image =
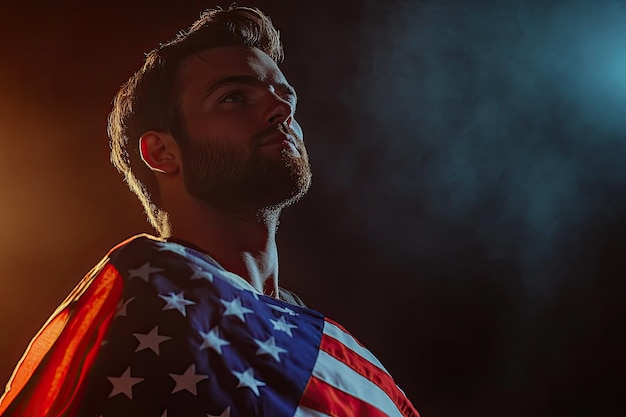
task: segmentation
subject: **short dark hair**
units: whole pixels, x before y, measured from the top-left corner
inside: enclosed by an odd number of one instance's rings
[[[162,237],[167,237],[170,232],[167,214],[161,207],[160,193],[155,175],[141,159],[139,148],[139,137],[149,130],[171,133],[178,141],[177,134],[185,130],[184,121],[180,117],[175,89],[179,64],[187,57],[210,48],[226,46],[243,46],[259,48],[277,63],[282,61],[283,53],[280,37],[268,16],[256,8],[232,6],[226,10],[220,8],[205,10],[188,30],[179,32],[175,39],[146,54],[144,65],[120,88],[113,101],[113,107],[108,120],[108,133],[110,138],[111,162],[123,176],[130,189],[137,195],[145,210],[148,220]]]

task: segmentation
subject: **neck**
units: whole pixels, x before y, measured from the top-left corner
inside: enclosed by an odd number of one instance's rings
[[[266,294],[278,294],[278,254],[275,238],[278,222],[278,210],[270,211],[246,210],[224,210],[197,201],[193,204],[186,205],[184,210],[177,211],[175,207],[169,209],[169,217],[172,227],[172,238],[183,240],[194,244],[212,257],[227,270],[244,278],[259,291]]]

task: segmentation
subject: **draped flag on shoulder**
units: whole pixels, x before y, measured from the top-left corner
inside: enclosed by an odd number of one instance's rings
[[[0,403],[0,417],[175,417],[296,416],[300,417],[339,416],[391,416],[418,417],[417,412],[378,360],[341,326],[315,311],[259,294],[245,280],[222,269],[208,256],[189,247],[141,235],[115,247],[98,267],[84,279],[35,337],[18,366]]]

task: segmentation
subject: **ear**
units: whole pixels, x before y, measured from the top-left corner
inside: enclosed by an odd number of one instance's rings
[[[161,132],[150,131],[145,133],[140,137],[139,142],[140,155],[145,164],[153,171],[165,174],[173,174],[178,172],[179,168],[180,153],[178,145],[171,135]]]

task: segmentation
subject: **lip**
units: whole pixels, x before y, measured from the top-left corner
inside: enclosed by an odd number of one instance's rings
[[[259,146],[262,147],[275,145],[282,144],[288,145],[290,143],[295,145],[295,139],[292,135],[288,134],[278,131],[266,136],[260,141]]]

